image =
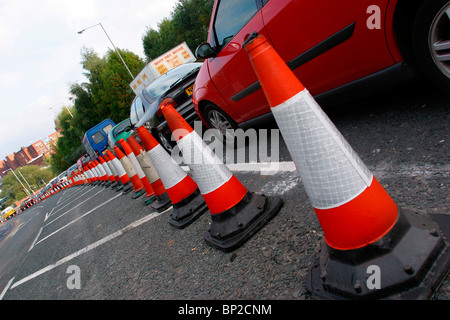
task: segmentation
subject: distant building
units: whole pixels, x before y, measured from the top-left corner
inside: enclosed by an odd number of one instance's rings
[[[0,176],[4,177],[9,169],[16,170],[16,169],[24,166],[31,165],[45,166],[44,157],[49,157],[53,150],[56,145],[56,141],[61,137],[61,133],[57,130],[56,132],[43,139],[36,142],[31,145],[26,147],[22,147],[18,152],[15,152],[9,155],[3,160],[0,161]]]

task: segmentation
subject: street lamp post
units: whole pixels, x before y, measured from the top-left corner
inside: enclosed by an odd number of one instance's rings
[[[31,197],[31,195],[27,189],[25,187],[14,171],[13,169],[7,169],[13,172],[11,173],[13,173],[15,177],[21,185],[22,186],[24,190],[27,195],[27,196]]]
[[[98,24],[88,27],[82,30],[78,31],[78,34],[80,34],[84,32],[86,30],[93,27],[100,25],[106,35],[111,43],[115,51],[119,56],[121,60],[125,66],[128,72],[134,81],[134,76],[130,70],[122,57],[114,44],[103,26],[101,25],[103,24],[99,23]]]
[[[33,193],[34,197],[36,197],[36,195],[32,188],[31,187],[28,182],[25,178],[20,171],[19,169],[18,171],[19,173],[28,186],[31,192]]]

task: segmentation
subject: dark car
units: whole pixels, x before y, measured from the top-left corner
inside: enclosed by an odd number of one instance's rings
[[[197,75],[203,63],[188,63],[179,66],[169,71],[157,78],[147,86],[143,90],[132,102],[130,113],[130,121],[134,129],[139,127],[145,125],[166,149],[170,152],[175,144],[172,138],[171,132],[160,110],[160,102],[166,98],[172,98],[176,103],[175,107],[177,110],[189,124],[193,126],[194,121],[200,121],[195,111],[192,99],[193,85]]]

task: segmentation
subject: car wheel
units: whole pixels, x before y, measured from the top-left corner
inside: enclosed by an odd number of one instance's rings
[[[214,132],[216,132],[218,137],[225,144],[226,142],[229,146],[232,142],[234,145],[235,139],[234,130],[238,128],[237,123],[227,114],[221,109],[215,105],[210,103],[205,106],[203,113],[205,121],[209,128],[214,129],[218,129]]]
[[[416,56],[418,65],[427,78],[438,87],[450,94],[450,1],[446,0],[438,0],[430,2],[425,0],[419,9],[414,23],[412,35],[412,40],[414,52]]]
[[[166,137],[160,132],[158,132],[158,134],[161,144],[166,151],[168,151],[168,152],[170,155],[173,150],[173,148],[172,146]]]

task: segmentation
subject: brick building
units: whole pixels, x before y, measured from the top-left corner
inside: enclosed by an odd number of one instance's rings
[[[15,152],[9,155],[3,160],[0,161],[0,176],[4,177],[9,169],[15,170],[18,168],[28,165],[32,165],[45,166],[44,157],[49,157],[58,139],[61,135],[59,131],[57,131],[46,138],[38,141],[27,147],[23,147],[17,152]]]

